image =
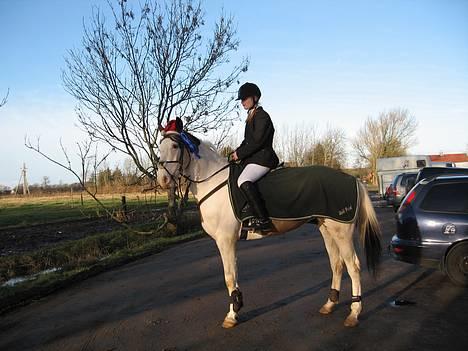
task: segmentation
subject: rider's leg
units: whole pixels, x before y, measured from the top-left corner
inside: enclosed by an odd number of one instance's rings
[[[264,176],[269,170],[269,168],[255,164],[248,164],[239,177],[238,181],[238,185],[255,214],[258,218],[252,220],[252,223],[257,230],[264,231],[269,231],[273,229],[271,221],[269,217],[262,198],[254,182]]]
[[[268,216],[266,209],[260,194],[255,184],[249,181],[245,181],[247,182],[242,183],[240,188],[245,197],[252,208],[257,218],[252,220],[252,223],[255,228],[261,231],[269,231],[273,229],[271,221]]]
[[[239,176],[237,183],[239,189],[243,182],[249,181],[253,183],[254,183],[265,175],[270,171],[270,168],[266,167],[256,164],[247,164]]]

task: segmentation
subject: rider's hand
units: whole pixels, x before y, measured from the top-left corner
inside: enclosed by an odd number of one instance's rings
[[[237,161],[238,159],[238,157],[236,151],[234,151],[231,155],[231,160]]]

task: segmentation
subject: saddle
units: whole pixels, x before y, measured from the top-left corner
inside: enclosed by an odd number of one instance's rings
[[[358,185],[355,177],[331,168],[322,166],[310,166],[308,167],[285,167],[272,170],[256,182],[258,188],[264,200],[269,216],[272,220],[310,220],[316,218],[329,218],[342,222],[349,223],[355,220],[358,204]],[[255,216],[247,205],[246,200],[237,185],[237,180],[244,167],[238,164],[231,164],[230,168],[228,184],[231,203],[236,217],[243,225],[244,229],[248,229],[248,220]]]

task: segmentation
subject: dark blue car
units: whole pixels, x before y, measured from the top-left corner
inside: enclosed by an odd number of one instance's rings
[[[422,180],[407,194],[396,214],[397,226],[397,233],[392,237],[391,248],[395,258],[402,261],[421,265],[427,267],[435,267],[445,272],[456,285],[468,285],[468,176],[439,176],[435,178]]]

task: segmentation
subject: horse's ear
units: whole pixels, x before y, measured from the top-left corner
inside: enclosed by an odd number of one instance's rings
[[[177,117],[176,118],[176,130],[179,134],[180,133],[183,131],[183,123],[181,118]]]

